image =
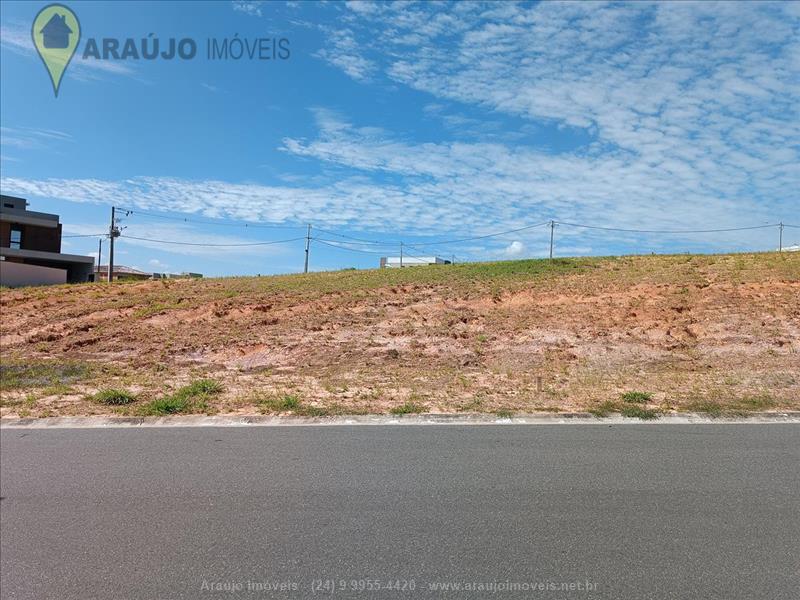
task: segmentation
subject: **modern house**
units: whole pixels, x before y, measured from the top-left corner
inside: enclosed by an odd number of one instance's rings
[[[61,226],[58,215],[27,210],[28,203],[25,199],[4,195],[0,195],[0,285],[11,287],[85,282],[91,280],[94,266],[94,257],[61,253]]]
[[[401,257],[397,256],[398,257],[380,257],[380,268],[395,268],[426,265],[451,264],[451,261],[434,256],[420,257],[405,256]]]

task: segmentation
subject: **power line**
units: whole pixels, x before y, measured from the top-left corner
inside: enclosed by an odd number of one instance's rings
[[[459,239],[434,242],[415,242],[416,246],[438,245],[463,242],[483,239],[505,235],[539,227],[549,224],[551,222],[548,221],[539,223],[505,231],[490,234]]]
[[[116,207],[121,211],[125,211],[128,216],[146,216],[168,220],[217,226],[253,228],[286,229],[304,229],[306,226],[297,226],[272,224],[254,223],[245,221],[230,223],[219,221],[212,221],[165,215],[158,213],[154,213],[137,209],[131,209]]]
[[[495,233],[458,239],[426,242],[413,242],[417,246],[440,245],[484,239],[510,234],[547,225],[549,221],[544,222]],[[353,237],[331,231],[317,228],[319,231],[340,237],[349,239],[363,244],[386,245],[394,245],[399,244],[401,240],[379,241]]]
[[[760,229],[780,226],[778,223],[744,227],[688,230],[620,228],[584,224],[561,221],[555,221],[556,224],[588,229],[629,233],[672,234],[688,234],[729,232]],[[138,209],[131,209],[118,207],[118,209],[134,216],[140,215],[155,218],[216,226],[297,230],[307,226],[299,226],[256,223],[244,221],[236,223],[195,219],[185,217],[171,216]],[[550,224],[550,220],[543,222],[488,234],[447,240],[414,242],[418,246],[430,246],[452,244],[491,238],[532,229]],[[399,244],[402,240],[379,240],[356,237],[330,230],[315,227],[318,231],[348,240],[353,244],[387,246]],[[800,228],[798,225],[783,224],[785,227]],[[88,235],[84,237],[96,237],[93,235]],[[67,237],[79,237],[77,236],[63,236]]]
[[[390,240],[383,242],[375,240],[368,240],[361,238],[354,237],[328,230],[316,227],[317,231],[344,238],[358,242],[362,244],[366,244],[383,245],[399,244],[401,242],[398,240]]]
[[[399,244],[401,240],[387,240],[382,242],[377,240],[366,240],[362,238],[358,238],[326,229],[321,229],[317,227],[317,231],[338,237],[354,241],[350,242],[340,242],[343,244],[350,244],[384,246],[390,246]]]
[[[127,216],[136,216],[149,217],[203,225],[267,229],[307,229],[306,236],[280,240],[240,243],[215,243],[189,242],[124,235],[128,239],[168,245],[218,247],[250,247],[280,244],[306,240],[306,254],[308,254],[310,241],[314,240],[323,245],[341,250],[364,254],[386,256],[399,244],[401,248],[401,257],[405,254],[410,258],[420,259],[424,257],[409,253],[406,248],[422,253],[428,252],[427,247],[447,245],[500,237],[545,226],[551,226],[551,254],[553,243],[553,228],[557,225],[593,230],[627,233],[654,234],[672,234],[676,235],[733,232],[778,227],[800,228],[800,225],[783,224],[779,223],[742,227],[679,230],[675,229],[641,229],[612,227],[551,220],[492,233],[445,240],[421,241],[408,244],[403,240],[382,240],[362,238],[326,229],[316,228],[319,232],[342,239],[331,239],[311,237],[310,225],[298,226],[255,223],[243,221],[238,223],[206,220],[155,213],[144,210],[117,208],[120,212],[124,211]],[[66,238],[95,237],[108,237],[107,232],[98,234],[79,234],[62,236]],[[366,245],[371,249],[363,249],[352,246]]]
[[[121,237],[135,240],[166,244],[190,246],[221,247],[234,247],[257,246],[271,245],[275,244],[286,243],[305,239],[305,237],[300,237],[283,240],[279,240],[264,242],[225,244],[199,243],[183,242],[167,240],[162,240],[132,236],[126,234],[121,236]]]
[[[338,244],[359,245],[364,245],[368,242],[361,242],[337,240],[330,239],[324,238],[318,238],[314,237],[313,239],[318,241]],[[369,243],[370,246],[382,246],[393,247],[400,243],[399,241],[395,242]]]
[[[609,231],[637,233],[684,234],[701,233],[707,233],[728,232],[778,227],[778,223],[755,226],[732,228],[697,230],[655,230],[633,229],[616,228],[579,224],[559,221],[555,221],[555,224],[590,229]]]
[[[380,255],[382,256],[387,254],[387,252],[377,252],[366,250],[357,249],[344,246],[329,242],[318,238],[312,238],[313,240],[322,244],[328,246],[339,249],[354,252],[367,254],[374,255]]]

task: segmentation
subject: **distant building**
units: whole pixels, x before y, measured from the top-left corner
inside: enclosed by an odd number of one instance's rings
[[[180,273],[153,273],[152,275],[153,279],[182,279],[197,278],[201,278],[204,276],[200,273],[188,272],[184,272]]]
[[[24,199],[0,194],[0,285],[11,287],[85,282],[91,279],[93,271],[94,261],[93,257],[61,253],[61,235],[62,229],[58,215],[31,211],[27,210],[28,202]]]
[[[800,251],[800,245],[791,245],[793,246],[784,247],[781,251],[788,252],[796,252]]]
[[[128,266],[115,264],[113,268],[112,277],[113,280],[145,280],[153,278],[154,273],[144,272]],[[97,281],[107,281],[108,275],[108,265],[99,265],[95,271]]]
[[[381,257],[380,262],[380,268],[394,268],[429,265],[446,264],[451,264],[451,261],[434,256],[420,257],[405,256],[401,257],[397,256],[398,257]]]
[[[137,280],[160,279],[202,278],[204,276],[199,273],[190,273],[186,272],[180,273],[165,273],[147,272],[123,265],[114,264],[112,280]],[[95,270],[95,279],[98,281],[107,281],[108,265],[99,265]]]

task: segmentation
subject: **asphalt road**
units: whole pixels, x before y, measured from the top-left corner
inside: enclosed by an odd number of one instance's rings
[[[669,425],[415,426],[2,430],[0,483],[0,595],[4,598],[56,599],[355,598],[543,598],[784,600],[800,598],[800,426],[796,425]],[[438,584],[460,584],[460,592],[431,589]]]

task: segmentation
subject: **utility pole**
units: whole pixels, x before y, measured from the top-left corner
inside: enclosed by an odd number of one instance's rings
[[[102,260],[102,237],[100,237],[98,241],[99,241],[98,251],[97,274],[97,275],[94,280],[99,281],[100,267]]]
[[[550,220],[550,230],[551,228],[550,237],[550,242],[549,257],[551,261],[553,258],[553,254],[554,234],[554,230],[555,224],[554,220]]]
[[[403,243],[401,240],[400,245],[400,266],[402,269],[403,265]]]
[[[784,225],[782,221],[779,224],[779,253],[782,253],[782,241]]]
[[[110,245],[109,248],[109,260],[107,281],[112,283],[113,279],[114,253],[114,241],[117,236],[119,238],[120,232],[115,223],[115,207],[111,206],[111,222],[109,230]]]
[[[309,255],[310,248],[311,230],[311,224],[308,224],[307,229],[307,233],[305,245],[305,256],[304,269],[304,273],[308,273]]]

